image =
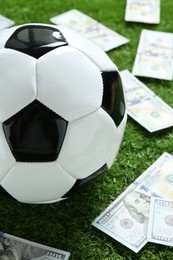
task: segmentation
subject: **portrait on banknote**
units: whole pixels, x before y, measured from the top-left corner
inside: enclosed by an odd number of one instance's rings
[[[1,248],[0,255],[0,259],[3,260],[18,260],[23,259],[21,260],[27,259],[31,259],[40,257],[46,255],[47,250],[30,245],[28,245],[19,241],[16,241],[12,239],[8,238],[0,238]]]
[[[0,231],[0,260],[56,260],[54,259],[66,260],[70,257],[70,253],[65,251],[50,247],[40,244],[27,240],[8,234],[4,233]]]
[[[150,197],[144,194],[137,191],[134,191],[130,192],[125,196],[123,200],[125,207],[126,207],[133,218],[140,223],[144,223],[144,222],[148,221],[149,213],[150,201]]]

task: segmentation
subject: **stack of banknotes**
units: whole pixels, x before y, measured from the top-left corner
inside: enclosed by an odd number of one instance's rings
[[[137,253],[147,242],[151,242],[164,245],[173,246],[173,155],[165,152],[142,174],[113,202],[93,221],[92,225]]]

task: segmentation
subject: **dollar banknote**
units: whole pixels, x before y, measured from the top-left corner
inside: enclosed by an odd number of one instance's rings
[[[133,67],[132,74],[139,76],[149,77],[154,78],[168,80],[172,80],[173,78],[173,58],[172,60],[173,54],[173,34],[171,33],[143,29],[140,38],[136,56],[135,61]]]
[[[160,130],[173,126],[173,109],[165,102],[138,79],[134,76],[127,70],[121,71],[122,80],[123,80],[126,97],[127,109],[128,115],[132,117],[136,121],[150,132],[154,132]]]
[[[148,241],[147,237],[149,216],[150,208],[150,203],[151,197],[170,199],[173,199],[173,155],[165,152],[142,174],[115,200],[92,222],[92,225],[132,250],[137,253]]]
[[[155,243],[156,243],[169,246],[173,246],[173,200],[167,200],[159,198],[152,198],[151,201],[150,209],[150,213],[148,229],[148,241]]]
[[[63,260],[68,260],[70,255],[70,253],[65,251],[50,247],[40,244],[27,240],[8,234],[1,232],[0,233],[0,260],[7,260],[5,259],[14,260],[22,259],[43,260],[58,260],[56,259]]]
[[[148,0],[142,1],[144,0],[127,0],[126,2],[125,17],[125,21],[141,22],[143,23],[156,24],[160,23],[160,0]]]
[[[64,13],[51,18],[49,19],[52,23],[66,26],[76,31],[85,37],[93,42],[105,51],[109,51],[130,41],[125,37],[114,31],[108,28],[102,24],[85,14],[75,9],[70,10]]]
[[[0,30],[13,26],[15,23],[14,21],[2,15],[0,15]]]

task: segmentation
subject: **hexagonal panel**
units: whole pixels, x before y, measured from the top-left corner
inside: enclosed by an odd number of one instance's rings
[[[97,66],[93,63],[83,54],[77,50],[71,47],[65,46],[56,49],[50,52],[38,59],[37,66],[37,79],[38,95],[38,99],[64,118],[69,121],[71,121],[88,114],[96,110],[100,107],[102,100],[103,88],[103,84],[101,75],[100,71]]]
[[[33,57],[38,58],[40,57],[46,53],[60,46],[67,45],[67,43],[61,32],[53,27],[45,25],[35,24],[29,24],[27,25],[21,26],[15,30],[11,36],[8,40],[5,45],[5,48],[8,48],[16,50],[29,55]]]
[[[9,172],[6,176],[1,183],[2,187],[12,196],[19,201],[27,203],[49,203],[61,200],[61,197],[75,184],[76,180],[71,176],[62,168],[58,164],[57,162],[41,163],[22,163],[18,162]]]
[[[101,108],[93,113],[87,116],[74,121],[69,123],[66,134],[66,137],[63,143],[63,145],[57,160],[62,167],[70,174],[77,179],[85,178],[92,174],[105,164],[116,143],[118,142],[117,137],[117,128],[110,116]]]
[[[67,122],[65,120],[42,104],[39,101],[35,100],[19,112],[4,122],[3,123],[3,127],[6,138],[13,154],[17,161],[28,162],[44,162],[53,161],[57,159],[60,150],[63,142],[66,131],[67,126]]]
[[[83,53],[90,59],[92,60],[94,64],[96,64],[101,71],[113,71],[118,70],[116,65],[115,65],[104,51],[99,47],[95,44],[89,40],[85,38],[78,33],[64,26],[58,26],[59,29],[63,34],[67,41],[69,45],[79,50]]]
[[[2,122],[16,113],[31,102],[36,98],[36,80],[35,76],[36,72],[36,59],[19,52],[13,50],[7,49],[2,49],[0,52],[0,111],[0,121]]]

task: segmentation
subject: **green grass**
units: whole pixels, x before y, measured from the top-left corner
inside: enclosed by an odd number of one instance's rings
[[[26,205],[0,195],[0,230],[27,239],[64,250],[69,251],[73,260],[83,259],[104,260],[112,260],[135,259],[146,260],[173,259],[173,253],[172,248],[155,244],[149,243],[137,254],[128,249],[102,232],[91,226],[91,222],[146,169],[165,151],[173,153],[173,128],[171,128],[151,134],[131,119],[128,118],[125,134],[117,159],[112,168],[85,186],[80,193],[76,194],[69,199],[58,203],[47,205]],[[173,0],[161,0],[161,21],[159,25],[151,25],[132,23],[125,23],[124,18],[126,0],[91,0],[62,0],[0,0],[0,13],[8,17],[13,20],[18,24],[33,22],[50,23],[49,18],[72,9],[77,9],[87,14],[105,25],[130,39],[130,43],[108,52],[109,57],[113,60],[120,70],[127,69],[131,71],[133,66],[139,39],[140,33],[143,28],[161,31],[172,32],[173,26],[172,16],[173,4]],[[173,107],[173,81],[167,81],[143,78],[142,81],[146,84],[170,105]]]

